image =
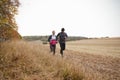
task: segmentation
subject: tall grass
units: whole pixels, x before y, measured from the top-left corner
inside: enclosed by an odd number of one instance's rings
[[[67,63],[64,59],[53,56],[48,53],[49,52],[47,48],[44,46],[39,44],[35,44],[31,42],[19,41],[7,41],[9,42],[0,43],[0,79],[3,80],[83,80],[84,78],[84,76],[80,70],[76,67],[71,64]]]

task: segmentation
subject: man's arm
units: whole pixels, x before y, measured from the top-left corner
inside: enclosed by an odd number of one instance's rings
[[[56,37],[57,41],[60,34],[59,32]]]

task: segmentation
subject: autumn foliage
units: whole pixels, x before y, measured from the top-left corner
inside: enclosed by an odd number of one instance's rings
[[[12,28],[16,29],[16,31],[18,27],[17,26],[15,19],[15,15],[17,14],[19,5],[19,0],[0,0],[0,25],[4,24],[8,24],[12,26]]]
[[[15,39],[13,40],[20,39],[22,38],[17,31],[13,29],[13,28],[6,25],[2,26],[0,28],[0,41],[11,40],[12,40]]]
[[[11,39],[20,39],[21,37],[17,31],[18,27],[15,20],[15,16],[17,13],[19,5],[19,0],[0,0],[0,41],[3,41]]]

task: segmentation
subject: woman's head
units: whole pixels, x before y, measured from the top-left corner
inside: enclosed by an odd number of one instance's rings
[[[52,32],[53,36],[55,33],[54,29]]]

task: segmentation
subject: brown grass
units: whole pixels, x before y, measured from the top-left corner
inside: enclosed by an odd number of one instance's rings
[[[72,41],[67,43],[67,48],[71,50],[80,52],[84,52],[96,55],[108,56],[115,57],[115,58],[118,57],[120,58],[120,38],[110,38],[106,39],[90,39],[86,40]]]
[[[66,48],[67,48],[64,53],[64,57],[62,58],[60,55],[59,50],[59,46],[57,43],[57,47],[56,54],[53,56],[49,51],[49,45],[47,44],[43,45],[42,42],[38,41],[27,42],[23,41],[5,42],[0,44],[0,79],[3,80],[120,80],[120,74],[119,76],[120,70],[120,66],[119,45],[119,39],[94,39],[92,40],[83,40],[71,42],[67,42]],[[94,50],[91,49],[95,48],[94,49]],[[106,51],[110,50],[109,51],[109,52]],[[100,50],[103,49],[105,50]]]
[[[49,53],[49,49],[44,46],[40,44],[36,44],[32,42],[18,41],[9,41],[0,44],[0,79],[3,80],[81,80],[83,79],[83,75],[79,68],[72,65],[68,63],[59,56],[59,58],[51,55]]]
[[[66,54],[67,57],[68,55],[67,60],[71,62],[73,64],[77,64],[77,66],[79,66],[83,68],[82,70],[85,70],[82,72],[86,74],[85,75],[87,79],[88,80],[89,77],[92,77],[92,80],[120,80],[120,74],[119,76],[120,70],[120,39],[92,39],[88,40],[84,40],[69,42],[67,43],[67,47],[68,51],[67,49]],[[71,60],[72,58],[72,61],[70,61]],[[70,58],[69,60],[69,58],[70,56]],[[70,54],[67,54],[68,53]]]

